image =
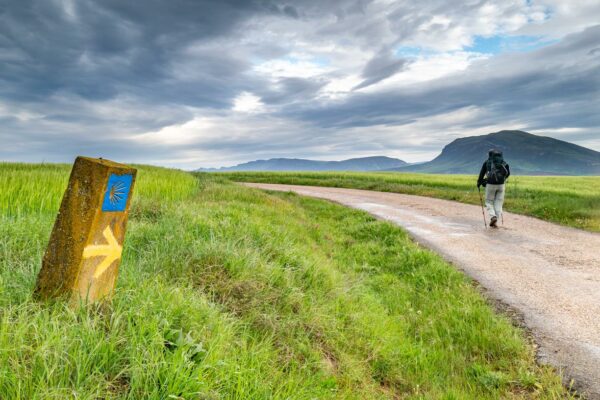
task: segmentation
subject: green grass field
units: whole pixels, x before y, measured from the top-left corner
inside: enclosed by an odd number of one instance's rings
[[[30,297],[70,169],[63,165],[0,164],[0,399],[523,399],[571,398],[552,369],[535,365],[534,352],[523,332],[493,310],[470,281],[434,254],[414,244],[401,229],[361,212],[325,202],[289,194],[271,194],[235,185],[221,178],[140,166],[116,292],[111,303],[71,311],[63,302],[41,303]]]
[[[389,172],[385,173],[325,172],[231,172],[218,175],[234,181],[341,187],[420,195],[458,201],[473,204],[480,204],[476,185],[477,175],[443,175]],[[587,177],[513,176],[508,179],[505,206],[507,211],[528,215],[569,226],[600,232],[600,177]]]

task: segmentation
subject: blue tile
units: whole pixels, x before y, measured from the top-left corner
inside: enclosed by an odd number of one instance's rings
[[[125,210],[130,192],[133,176],[130,174],[123,175],[111,174],[109,178],[103,201],[102,211],[117,212]]]

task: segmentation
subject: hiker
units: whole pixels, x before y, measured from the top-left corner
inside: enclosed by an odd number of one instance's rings
[[[490,227],[497,227],[497,222],[502,214],[502,209],[505,193],[505,181],[510,175],[510,169],[508,164],[504,161],[502,152],[495,149],[490,149],[488,155],[488,159],[483,164],[480,171],[477,183],[478,191],[481,185],[485,187],[485,200],[487,211],[491,218],[490,223]]]

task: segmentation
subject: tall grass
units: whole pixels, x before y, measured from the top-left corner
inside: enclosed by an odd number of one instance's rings
[[[73,311],[61,302],[35,302],[30,297],[60,198],[56,196],[54,211],[40,206],[42,195],[19,214],[0,213],[0,399],[499,399],[553,399],[570,397],[551,368],[536,366],[533,350],[521,331],[513,327],[506,318],[496,315],[468,279],[433,254],[415,245],[401,229],[360,212],[321,201],[285,194],[272,195],[204,176],[198,182],[179,172],[143,168],[129,224],[118,283],[112,302]],[[26,186],[31,178],[63,186],[69,169],[62,166],[63,178],[33,166],[43,178],[25,174],[11,184]]]
[[[0,163],[0,214],[4,216],[14,215],[19,216],[34,213],[56,212],[68,182],[70,166],[59,164],[32,164],[10,163]]]
[[[243,182],[256,182],[341,187],[420,195],[458,201],[473,204],[479,204],[479,198],[475,184],[477,177],[473,175],[444,175],[388,172],[389,173],[323,172],[235,172],[231,173],[219,173],[220,178]],[[508,211],[519,213],[574,227],[600,232],[600,177],[510,176],[507,185],[505,207]]]
[[[13,163],[0,163],[0,215],[7,216],[21,216],[32,214],[55,213],[58,209],[63,195],[67,185],[71,166],[64,164],[35,164]],[[139,198],[153,200],[169,201],[189,198],[197,191],[197,180],[186,172],[156,167],[138,166],[138,171],[136,185],[134,189],[134,199]]]

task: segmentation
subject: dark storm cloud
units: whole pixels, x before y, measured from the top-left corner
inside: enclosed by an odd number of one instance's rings
[[[577,34],[570,35],[560,43],[528,54],[514,54],[497,57],[474,64],[466,71],[425,84],[401,90],[391,90],[368,94],[357,94],[345,102],[339,104],[310,106],[299,113],[296,109],[288,111],[290,116],[296,115],[324,126],[340,128],[384,124],[399,125],[411,123],[416,119],[450,112],[469,106],[487,108],[494,116],[495,121],[519,117],[529,120],[532,127],[541,128],[569,126],[574,127],[596,127],[600,125],[600,115],[596,111],[600,101],[600,56],[590,53],[589,48],[597,46],[596,38],[600,37],[600,24]],[[491,121],[483,119],[478,122],[483,127]]]
[[[397,58],[392,55],[390,50],[383,50],[370,60],[365,66],[362,72],[363,81],[353,89],[355,90],[367,87],[392,76],[402,70],[407,65],[407,60]]]
[[[415,66],[417,62],[398,56],[398,46],[416,46],[432,51],[449,52],[464,49],[476,35],[495,35],[528,15],[521,11],[532,3],[485,2],[449,3],[442,0],[379,2],[368,0],[194,0],[143,0],[0,0],[0,159],[66,161],[78,153],[141,162],[199,158],[194,152],[212,152],[233,161],[263,155],[353,154],[357,152],[383,152],[395,147],[429,150],[440,147],[451,138],[443,133],[443,121],[428,127],[429,142],[400,129],[465,109],[477,115],[460,121],[460,127],[472,130],[514,120],[530,130],[578,128],[582,131],[572,135],[583,142],[598,133],[600,80],[599,26],[558,38],[555,44],[533,52],[498,55],[482,61],[470,62],[466,69],[437,79],[394,86],[389,83]],[[237,112],[234,106],[240,98],[258,99],[256,107]],[[484,7],[497,13],[488,17],[481,12]],[[339,84],[350,77],[350,85]],[[195,166],[191,160],[180,165]]]
[[[281,78],[268,87],[263,89],[259,88],[254,92],[261,96],[263,102],[267,104],[273,104],[277,105],[294,103],[299,101],[303,102],[307,99],[314,98],[319,89],[320,89],[326,84],[325,80],[313,78],[309,79],[303,78]]]
[[[196,40],[204,40],[228,34],[247,17],[262,10],[256,3],[247,1],[145,1],[141,7],[139,2],[121,1],[78,1],[63,3],[45,0],[37,1],[27,0],[9,2],[0,15],[0,52],[14,51],[15,55],[9,60],[4,60],[0,75],[2,96],[19,100],[41,100],[57,92],[74,93],[84,98],[101,100],[113,97],[124,91],[145,96],[153,92],[167,94],[179,90],[186,82],[173,83],[170,69],[171,61],[188,45]],[[245,68],[245,64],[222,54],[204,54],[204,64],[197,67],[212,77],[220,76],[224,79],[230,79]],[[199,105],[221,106],[232,94],[227,91],[215,91],[214,82],[208,82],[206,86],[197,88],[197,92],[211,93],[202,97],[188,92],[176,97],[181,101]]]

